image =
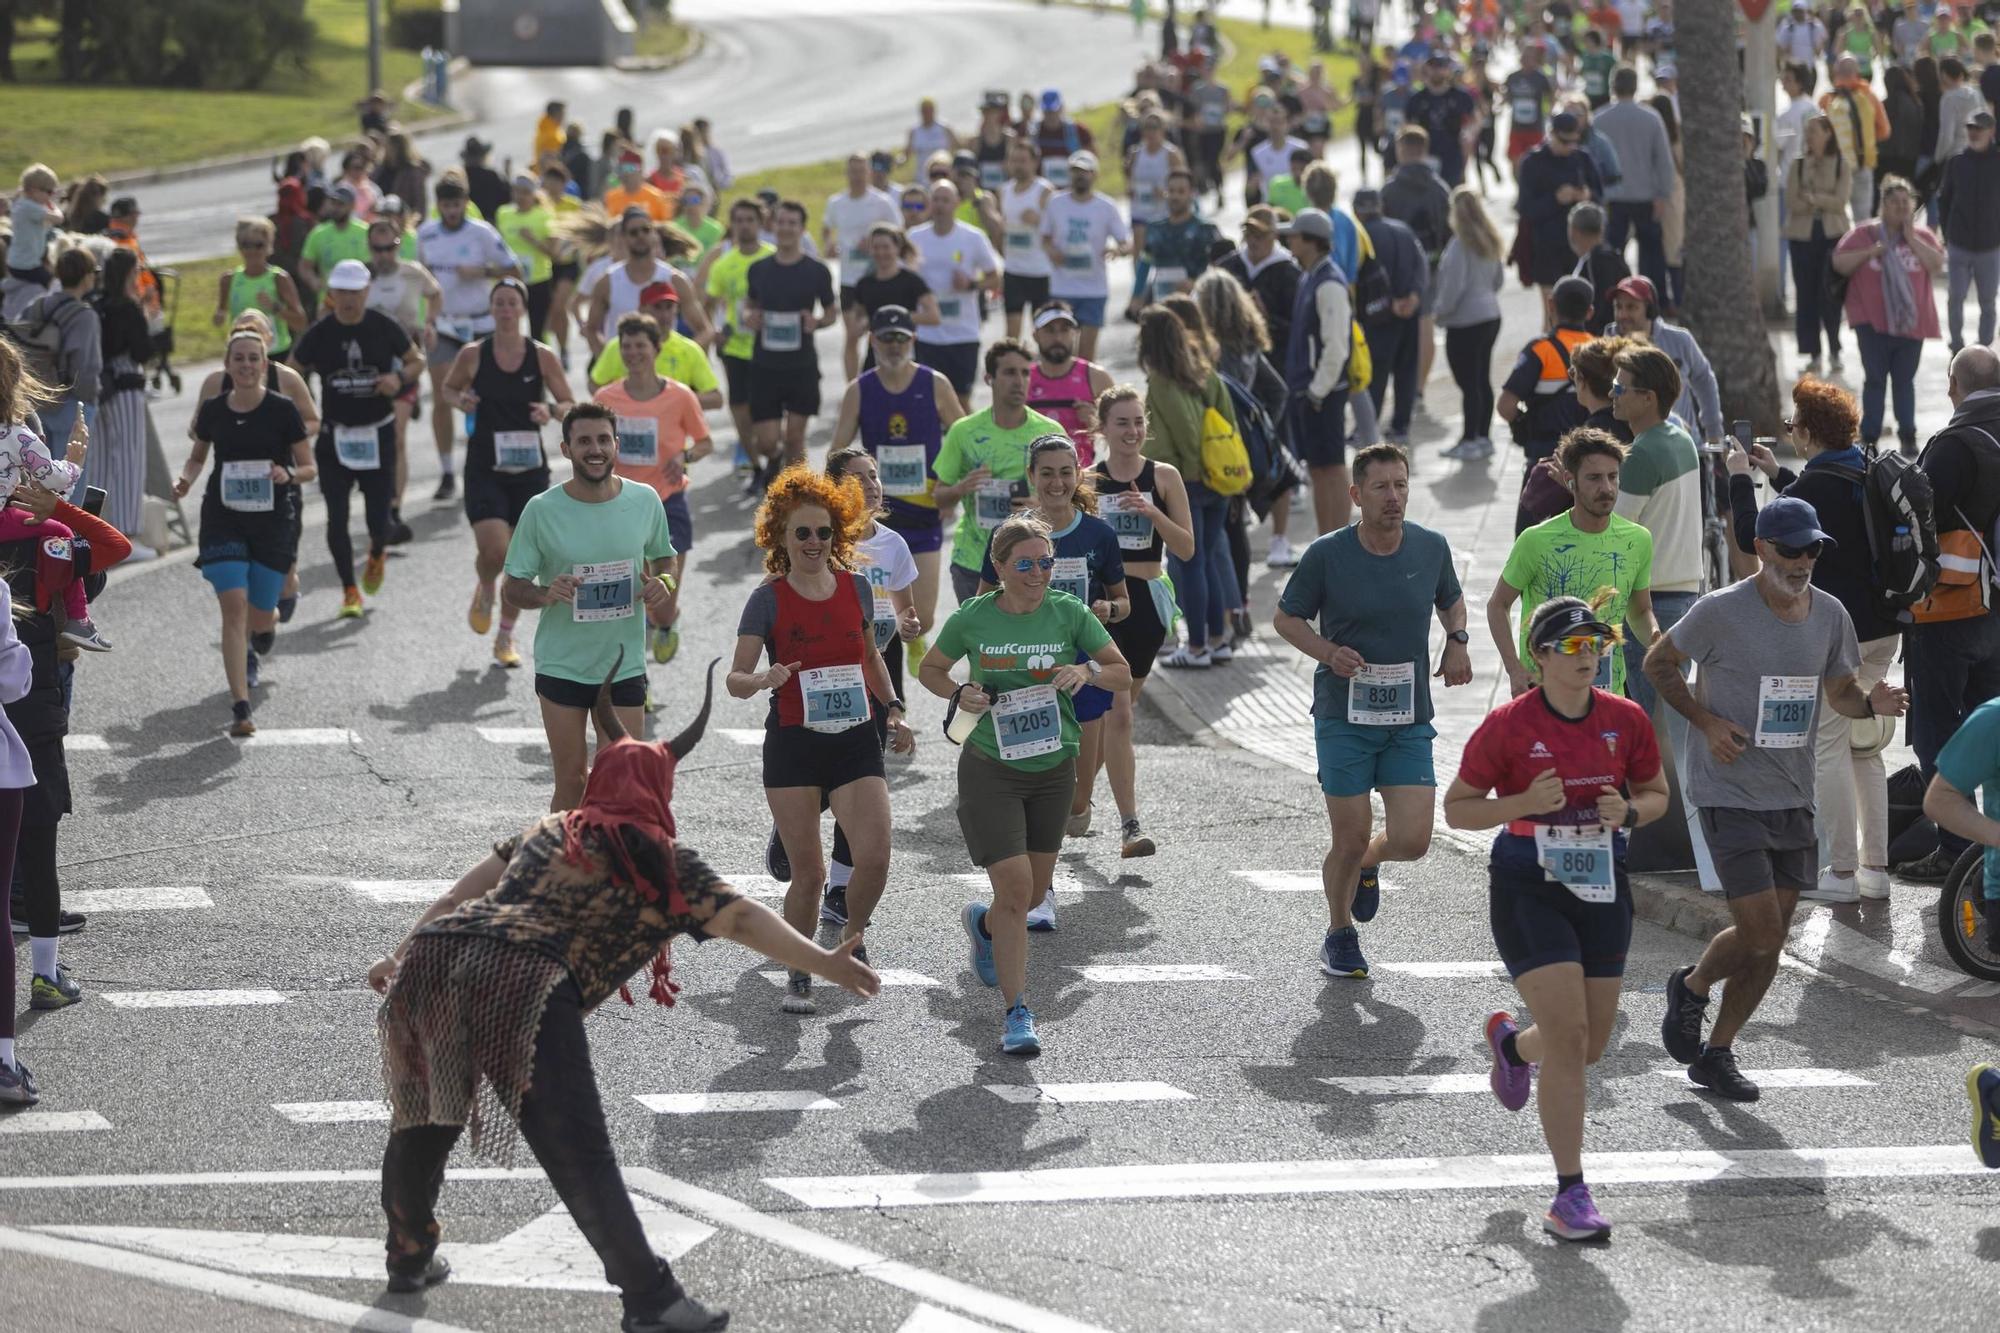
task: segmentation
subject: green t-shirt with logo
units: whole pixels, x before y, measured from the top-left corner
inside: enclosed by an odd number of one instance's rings
[[[958,607],[938,632],[934,645],[949,660],[967,659],[970,681],[980,685],[996,701],[1007,692],[1049,683],[1057,667],[1100,650],[1111,636],[1082,600],[1050,588],[1038,609],[1025,615],[1006,613],[997,606],[1000,591],[978,596]],[[992,709],[981,717],[967,742],[990,758],[1025,771],[1042,772],[1075,759],[1081,738],[1069,694],[1057,689],[1061,744],[1047,753],[1009,760],[1003,758]]]
[[[329,219],[316,224],[309,232],[301,250],[301,258],[310,262],[316,267],[323,285],[334,266],[342,260],[353,259],[367,264],[370,257],[367,237],[369,225],[351,217],[342,226]]]
[[[1613,514],[1603,533],[1587,533],[1576,528],[1568,511],[1524,531],[1516,538],[1500,577],[1520,594],[1518,648],[1523,665],[1533,672],[1535,666],[1527,645],[1527,630],[1537,607],[1556,596],[1573,596],[1589,601],[1598,590],[1609,586],[1615,593],[1599,614],[1606,623],[1616,626],[1624,622],[1631,597],[1638,590],[1650,590],[1653,546],[1650,532],[1644,526]],[[1606,656],[1610,666],[1609,679],[1600,671],[1598,685],[1622,695],[1626,672],[1623,652],[1615,650]]]
[[[1009,430],[995,425],[990,407],[956,421],[946,433],[932,470],[939,483],[952,486],[984,464],[997,482],[1026,479],[1026,447],[1040,434],[1067,434],[1059,422],[1027,408],[1023,424]],[[963,495],[952,553],[953,564],[975,572],[981,570],[990,532],[996,522],[980,523],[978,490]]]
[[[544,205],[523,211],[511,203],[498,209],[495,225],[511,251],[519,257],[527,268],[527,280],[531,285],[547,281],[551,275],[553,262],[547,254],[535,246],[530,238],[546,241],[552,236],[553,212]]]
[[[647,561],[664,559],[676,554],[658,493],[646,485],[623,480],[617,496],[597,504],[576,500],[559,484],[529,500],[507,548],[505,574],[547,587],[558,574],[573,574],[585,580],[574,603],[552,601],[538,613],[534,645],[535,671],[565,680],[596,685],[610,672],[621,646],[624,652],[621,679],[644,675],[646,614],[641,600]]]
[[[756,261],[775,252],[775,246],[762,244],[752,253],[746,254],[732,243],[727,251],[717,256],[710,266],[706,294],[726,303],[723,321],[731,331],[723,347],[723,356],[749,361],[754,351],[755,335],[741,324],[741,305],[748,293],[748,268]]]

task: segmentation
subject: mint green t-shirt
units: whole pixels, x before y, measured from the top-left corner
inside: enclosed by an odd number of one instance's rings
[[[1615,594],[1599,614],[1607,624],[1622,625],[1633,593],[1651,588],[1653,542],[1646,527],[1613,513],[1603,533],[1586,533],[1576,528],[1569,510],[1522,532],[1515,540],[1500,577],[1520,594],[1518,650],[1523,665],[1532,673],[1535,667],[1526,642],[1527,630],[1536,608],[1556,596],[1573,596],[1588,601],[1601,589],[1610,587]],[[1610,665],[1608,680],[1601,671],[1598,685],[1622,695],[1626,672],[1623,651],[1614,651],[1602,659]]]
[[[510,542],[504,566],[507,575],[547,586],[557,575],[569,573],[586,579],[574,605],[553,601],[539,612],[534,645],[535,670],[554,677],[595,685],[604,679],[622,646],[625,652],[618,680],[644,674],[645,613],[640,596],[648,562],[675,555],[664,511],[657,493],[650,486],[622,481],[618,494],[606,502],[589,503],[575,499],[560,485],[530,499]]]
[[[1029,408],[1021,425],[1008,430],[994,424],[991,407],[959,419],[946,432],[932,470],[937,480],[944,485],[955,485],[982,465],[989,468],[995,481],[1025,480],[1027,446],[1041,434],[1067,434],[1063,425]],[[990,532],[998,521],[981,522],[978,490],[961,497],[951,563],[976,573],[982,566]],[[998,509],[988,509],[987,518],[993,521]]]
[[[553,212],[544,205],[523,211],[511,203],[498,209],[495,225],[511,251],[522,260],[527,269],[529,284],[542,283],[550,278],[553,264],[551,258],[531,242],[530,237],[546,241],[552,236]]]
[[[961,605],[939,630],[934,645],[948,660],[968,659],[970,681],[981,685],[994,700],[1006,692],[1049,683],[1058,665],[1076,661],[1078,653],[1093,654],[1109,642],[1109,632],[1083,602],[1067,593],[1049,589],[1037,610],[1024,615],[1007,613],[998,608],[999,591],[979,596]],[[1080,733],[1069,694],[1057,689],[1061,745],[1048,753],[1010,760],[1003,758],[992,709],[981,717],[967,742],[989,757],[1025,771],[1045,771],[1074,759],[1079,749]]]

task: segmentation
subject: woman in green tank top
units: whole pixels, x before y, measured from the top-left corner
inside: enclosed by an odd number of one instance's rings
[[[295,333],[304,330],[306,319],[296,285],[287,273],[269,264],[275,232],[270,222],[262,218],[244,218],[237,223],[236,244],[243,263],[221,277],[212,323],[219,327],[233,322],[244,310],[255,309],[263,313],[273,326],[276,338],[270,349],[273,361],[287,353]]]

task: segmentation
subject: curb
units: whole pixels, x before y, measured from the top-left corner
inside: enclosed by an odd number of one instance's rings
[[[636,73],[657,72],[673,69],[699,55],[705,47],[705,35],[700,28],[690,28],[690,41],[678,55],[669,57],[647,56],[624,57],[613,62],[613,67],[619,71]]]

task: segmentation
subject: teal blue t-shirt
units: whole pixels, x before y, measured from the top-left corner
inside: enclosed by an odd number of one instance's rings
[[[2000,697],[1980,704],[1961,724],[1937,756],[1936,771],[1951,786],[1970,797],[1977,788],[1981,810],[1989,818],[2000,819]],[[2000,900],[2000,849],[1987,848],[1984,853],[1985,897],[1990,901]]]
[[[1317,619],[1317,631],[1332,643],[1354,649],[1370,667],[1381,668],[1380,701],[1388,706],[1396,677],[1407,671],[1412,687],[1412,724],[1431,721],[1429,638],[1433,609],[1445,610],[1463,597],[1448,543],[1440,533],[1406,521],[1400,548],[1390,556],[1373,555],[1362,546],[1355,526],[1318,537],[1304,552],[1279,601],[1280,610],[1303,619]],[[1322,663],[1315,672],[1313,716],[1324,719],[1349,720],[1349,682]]]
[[[538,612],[534,646],[536,672],[593,686],[602,681],[623,648],[619,680],[644,674],[645,618],[641,597],[647,562],[675,555],[660,497],[650,486],[621,480],[621,489],[612,499],[594,504],[575,499],[560,485],[530,499],[510,542],[504,566],[507,575],[547,586],[558,574],[573,574],[584,580],[573,605],[554,600]]]

